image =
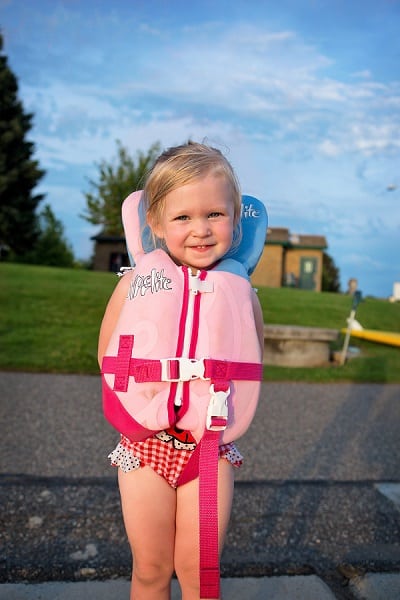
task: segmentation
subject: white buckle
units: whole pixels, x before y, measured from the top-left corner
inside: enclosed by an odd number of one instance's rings
[[[204,280],[199,279],[200,270],[197,275],[189,277],[189,287],[193,294],[196,295],[200,292],[201,293],[209,293],[214,291],[214,285],[212,281]]]
[[[214,384],[211,384],[209,390],[211,394],[207,412],[206,426],[208,430],[215,431],[222,431],[226,429],[228,417],[228,404],[227,399],[230,393],[230,387],[228,390],[214,391]],[[214,418],[224,419],[225,423],[217,425],[212,422]]]
[[[201,379],[206,379],[204,376],[205,370],[204,359],[192,359],[184,357],[178,357],[174,358],[170,358],[160,359],[161,367],[161,381],[171,382],[188,381],[200,378]],[[179,376],[176,378],[171,378],[170,373],[170,362],[177,362],[179,366]]]

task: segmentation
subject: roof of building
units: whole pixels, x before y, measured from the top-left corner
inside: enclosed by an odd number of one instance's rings
[[[308,248],[323,249],[327,247],[327,242],[325,237],[320,235],[300,234],[293,234],[286,228],[274,228],[268,227],[266,244],[277,245],[281,245],[290,248]]]
[[[119,235],[113,235],[105,234],[102,232],[99,233],[91,237],[90,239],[95,241],[99,243],[114,243],[125,242],[125,238],[123,235],[117,236]]]

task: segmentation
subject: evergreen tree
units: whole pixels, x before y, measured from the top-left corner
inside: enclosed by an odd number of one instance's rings
[[[137,152],[136,162],[130,155],[128,151],[121,143],[117,142],[118,149],[117,164],[109,164],[104,160],[98,165],[99,171],[99,181],[88,180],[94,192],[84,193],[86,200],[86,212],[80,216],[95,225],[102,225],[104,233],[110,235],[122,235],[123,231],[121,219],[121,206],[124,199],[132,192],[141,189],[146,175],[153,164],[160,151],[160,146],[157,142],[151,146],[147,153]]]
[[[340,292],[340,275],[339,270],[336,266],[331,256],[325,252],[323,254],[322,281],[322,291],[336,292]]]
[[[46,204],[39,215],[39,225],[40,233],[34,247],[31,252],[24,254],[23,260],[29,263],[52,266],[67,267],[71,268],[75,265],[73,250],[64,237],[64,227],[61,221],[57,219],[51,209],[50,205]]]
[[[18,81],[8,65],[7,57],[3,53],[3,39],[0,32],[0,247],[3,253],[5,249],[15,256],[19,258],[32,249],[39,235],[39,225],[35,210],[44,195],[32,193],[35,187],[45,172],[39,168],[38,162],[32,158],[34,150],[34,144],[26,140],[26,136],[32,127],[32,115],[25,112],[18,96]]]

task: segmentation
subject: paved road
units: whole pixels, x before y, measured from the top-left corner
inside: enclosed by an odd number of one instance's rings
[[[240,584],[228,578],[242,577],[247,590],[256,589],[254,598],[316,598],[360,598],[394,600],[400,598],[400,509],[396,502],[400,481],[400,385],[328,385],[275,383],[264,385],[257,416],[250,430],[238,444],[247,461],[238,474],[232,520],[222,564],[225,587],[234,582],[238,597],[244,597]],[[129,577],[130,557],[122,526],[114,469],[110,468],[106,457],[118,437],[104,421],[101,412],[100,383],[98,377],[0,373],[0,492],[2,544],[0,551],[0,582],[32,582],[81,581]],[[47,597],[38,586],[0,586],[0,599]],[[77,583],[68,583],[72,596],[60,595],[56,598],[79,597]],[[280,586],[295,585],[298,592],[277,592],[278,580]],[[266,589],[275,583],[275,596]],[[236,593],[230,587],[227,596],[233,599]],[[102,598],[98,589],[93,597]]]

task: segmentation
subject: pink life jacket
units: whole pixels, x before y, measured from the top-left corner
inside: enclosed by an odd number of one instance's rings
[[[214,519],[209,519],[209,496],[216,498],[216,479],[219,444],[233,441],[246,432],[256,411],[262,376],[261,356],[252,307],[252,290],[248,277],[258,261],[264,246],[267,227],[267,218],[264,205],[254,198],[244,196],[242,210],[243,241],[212,269],[192,275],[188,267],[176,265],[164,250],[154,248],[149,232],[145,227],[141,192],[135,192],[124,201],[122,212],[128,250],[133,254],[135,269],[123,275],[131,279],[128,293],[102,362],[103,405],[105,417],[120,432],[133,441],[139,441],[172,426],[191,432],[198,444],[178,484],[183,484],[200,474],[200,512],[206,510],[207,516],[199,519],[203,538],[213,538],[212,550],[201,543],[201,569],[208,575],[201,577],[203,598],[219,597],[219,579],[216,501],[210,503],[214,505]],[[211,472],[213,481],[204,484]]]
[[[135,269],[123,276],[131,278],[129,292],[102,362],[104,408],[105,416],[116,429],[133,441],[139,441],[171,426],[190,431],[198,443],[201,439],[207,423],[214,417],[223,417],[228,422],[220,425],[220,443],[226,443],[239,438],[247,429],[254,415],[258,400],[262,370],[260,350],[252,309],[252,289],[243,268],[231,259],[222,260],[216,268],[193,275],[187,267],[177,266],[164,250],[156,249],[147,253],[143,251],[139,213],[140,192],[135,192],[125,201],[123,211],[128,246],[134,253]],[[222,386],[229,389],[225,398],[219,393]],[[130,224],[127,228],[128,212]],[[136,215],[136,222],[131,218]]]

